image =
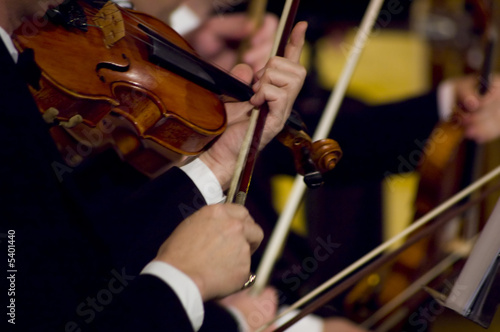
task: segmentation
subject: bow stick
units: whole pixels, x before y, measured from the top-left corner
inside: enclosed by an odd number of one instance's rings
[[[267,0],[253,0],[249,2],[247,10],[247,18],[253,23],[255,28],[250,37],[249,37],[241,42],[238,49],[238,58],[239,62],[243,62],[241,60],[245,51],[249,49],[251,45],[251,40],[253,36],[260,26],[262,25],[267,5]]]
[[[228,192],[226,202],[230,203],[234,202],[243,205],[245,201],[251,178],[251,174],[253,170],[260,141],[267,113],[267,109],[253,108],[250,117],[250,124],[245,136],[237,161],[236,166],[235,175],[232,179]],[[283,56],[285,47],[295,18],[299,3],[299,0],[287,0],[284,7],[271,53],[271,57],[276,55]]]
[[[272,320],[257,330],[258,332],[270,326],[279,319],[300,307],[340,281],[382,253],[393,245],[407,236],[425,225],[431,220],[461,200],[493,179],[500,174],[500,165],[470,185],[416,221],[400,233],[383,243],[367,254],[356,261],[296,302]]]
[[[256,159],[258,150],[268,111],[265,104],[262,109],[254,107],[251,113],[249,127],[245,135],[235,167],[235,172],[230,184],[227,196],[226,203],[234,203],[244,205]],[[283,56],[284,52],[293,24],[299,4],[299,0],[287,0],[285,4],[276,35],[270,57],[277,55]],[[243,288],[249,287],[255,282],[256,276],[251,274],[248,281],[244,284]]]
[[[370,34],[384,0],[371,0],[369,5],[362,20],[360,28],[356,35],[353,47],[351,48],[345,65],[333,92],[328,101],[318,126],[313,137],[313,141],[326,137],[329,133],[337,114],[344,95],[366,41]],[[287,235],[292,220],[297,210],[306,188],[301,175],[297,175],[283,211],[280,216],[271,236],[267,247],[262,258],[256,273],[259,276],[251,290],[252,293],[259,293],[264,289],[268,282],[272,270]]]
[[[478,85],[478,94],[484,96],[489,91],[491,83],[491,75],[496,52],[497,34],[495,25],[489,23],[485,29],[485,34],[486,38],[483,63],[480,72],[479,70]],[[362,324],[363,327],[368,328],[372,326],[387,315],[387,314],[393,310],[409,297],[407,294],[411,294],[412,290],[406,290],[401,294],[400,294],[379,309],[364,322]],[[410,286],[414,289],[413,292],[416,293],[423,283],[419,279]],[[459,136],[461,142],[463,139],[463,135]],[[482,11],[486,13],[486,9]],[[477,5],[480,6],[482,2]],[[490,18],[488,22],[492,21]]]
[[[404,231],[381,245],[339,273],[298,301],[270,322],[260,328],[258,332],[274,323],[278,320],[309,301],[357,269],[396,243],[415,230],[423,226],[433,218],[493,178],[500,174],[500,167],[498,167],[436,208],[418,220]],[[329,130],[336,113],[329,117],[324,114],[320,122],[317,133],[321,130]],[[305,188],[300,188],[300,181],[296,181],[292,190],[292,198],[298,204]],[[305,310],[275,331],[283,331],[285,327],[289,327],[295,322],[306,315],[314,311],[314,308],[309,310]],[[342,98],[332,96],[326,106],[338,107]],[[294,214],[296,207],[289,208],[288,203],[284,210],[291,220]],[[359,33],[364,29],[360,29],[356,38],[356,42],[364,37]],[[344,76],[350,70],[344,67],[344,71],[341,76],[341,81]],[[323,304],[341,291],[339,291],[322,302]],[[480,92],[484,93],[488,86],[482,88]],[[369,8],[363,20],[364,23],[368,15]],[[456,260],[455,256],[446,260]],[[346,67],[350,67],[351,63],[348,62]],[[323,123],[324,118],[328,120]],[[286,232],[286,228],[284,227],[283,231]],[[346,89],[342,85],[341,89]],[[447,265],[447,261],[442,263]],[[258,272],[261,277],[262,273]],[[262,282],[262,278],[258,280]],[[310,307],[314,306],[311,303]],[[365,33],[365,40],[367,35]]]

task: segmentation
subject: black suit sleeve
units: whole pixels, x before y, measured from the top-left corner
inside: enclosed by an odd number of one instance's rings
[[[380,179],[392,173],[401,173],[414,170],[419,162],[423,147],[432,130],[438,122],[437,101],[436,91],[427,94],[394,103],[351,110],[343,108],[331,132],[330,137],[337,140],[343,150],[344,154],[336,169],[329,173],[337,181],[349,182],[364,181],[371,179]]]
[[[111,331],[128,331],[132,332],[141,331],[193,331],[191,323],[179,300],[173,290],[156,277],[148,275],[141,275],[130,281],[125,281],[126,285],[122,284],[117,279],[112,288],[106,288],[97,293],[95,299],[91,298],[79,304],[76,318],[65,325],[67,330],[69,326],[77,326],[84,330],[104,332]],[[102,311],[98,313],[99,306],[97,301],[105,299],[106,289],[114,296],[108,308],[103,307]],[[113,295],[115,289],[123,292]]]
[[[77,199],[83,207],[95,229],[111,249],[115,260],[120,266],[133,255],[135,263],[134,272],[138,274],[141,268],[154,258],[159,247],[181,221],[206,204],[201,194],[189,177],[178,168],[174,168],[152,181],[141,174],[128,164],[120,159],[112,149],[89,160],[74,172],[74,185],[73,192],[78,194]]]
[[[345,99],[339,111],[338,115],[328,136],[338,142],[343,152],[343,157],[335,168],[326,175],[326,180],[331,182],[348,184],[379,180],[390,174],[406,172],[414,170],[422,153],[423,146],[438,121],[437,98],[436,90],[422,95],[393,103],[374,106],[370,106],[349,98]],[[295,173],[293,160],[290,151],[277,142],[271,142],[263,151],[260,159],[264,160],[266,168],[264,172],[272,174]],[[312,110],[323,110],[329,95],[324,91],[313,98],[304,98],[298,102],[298,110],[307,126],[310,133],[314,133],[321,114]]]
[[[151,276],[138,276],[135,270],[125,264],[126,258],[117,249],[123,249],[130,237],[115,241],[109,241],[113,234],[119,236],[140,226],[150,210],[154,221],[162,221],[163,240],[184,217],[198,207],[197,195],[192,183],[174,171],[150,186],[139,179],[131,187],[114,190],[113,195],[85,200],[85,193],[78,191],[78,184],[75,180],[76,170],[65,167],[25,83],[21,79],[4,45],[0,42],[0,92],[1,106],[0,139],[3,144],[0,155],[0,249],[7,253],[7,234],[14,234],[15,256],[8,276],[5,268],[1,271],[2,289],[12,288],[12,293],[4,292],[1,298],[2,304],[16,303],[9,311],[12,324],[3,318],[4,331],[191,331],[192,327],[178,299],[167,284]],[[125,198],[137,192],[137,204],[127,204]],[[148,245],[144,257],[152,255],[153,245]],[[182,199],[178,187],[187,195]],[[120,201],[123,209],[115,210]],[[105,233],[114,227],[116,233]],[[93,204],[100,204],[93,209],[88,208]],[[136,245],[129,241],[129,249]]]

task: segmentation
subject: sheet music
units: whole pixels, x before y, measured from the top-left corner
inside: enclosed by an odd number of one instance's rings
[[[444,305],[465,316],[469,316],[468,315],[478,292],[489,272],[494,266],[497,257],[500,253],[500,199],[496,204],[494,209],[475,244],[469,257],[462,271]]]

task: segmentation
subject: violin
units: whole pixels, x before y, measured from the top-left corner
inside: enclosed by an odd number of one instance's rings
[[[149,177],[155,177],[171,167],[185,164],[205,150],[226,129],[227,121],[223,101],[248,100],[253,94],[252,88],[218,68],[200,59],[194,50],[183,38],[167,25],[152,16],[120,7],[109,1],[103,5],[96,1],[73,0],[65,3],[54,10],[49,10],[44,18],[23,23],[15,32],[14,39],[19,50],[30,48],[35,50],[35,59],[42,71],[39,87],[29,87],[45,120],[53,125],[51,133],[66,162],[74,167],[88,157],[111,147],[115,149],[121,158]],[[302,150],[300,159],[310,163],[309,151]],[[318,168],[313,162],[313,173]],[[311,170],[310,164],[302,169]]]
[[[153,30],[189,52],[194,52],[184,40],[166,25],[148,15],[124,10],[109,1],[99,10],[85,1],[73,1],[63,6],[64,15],[59,12],[49,12],[53,16],[42,29],[31,31],[32,24],[25,23],[15,33],[15,42],[20,49],[31,48],[35,50],[35,59],[42,71],[39,90],[31,89],[45,120],[63,124],[74,139],[84,146],[80,151],[99,149],[111,144],[115,146],[125,160],[132,158],[145,146],[151,146],[151,151],[170,151],[162,154],[166,165],[180,164],[187,156],[199,154],[207,144],[223,132],[226,126],[226,116],[222,100],[214,93],[174,73],[163,68],[162,58],[165,47],[164,40],[153,34]],[[252,91],[240,81],[240,87],[245,87],[249,96]],[[64,153],[69,148],[60,146]],[[65,23],[58,24],[63,18]]]

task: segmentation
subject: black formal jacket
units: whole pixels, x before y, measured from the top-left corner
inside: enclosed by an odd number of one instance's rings
[[[152,182],[133,174],[128,182],[121,182],[134,172],[126,166],[114,169],[116,157],[103,156],[101,160],[79,169],[68,168],[62,161],[26,85],[4,45],[0,42],[0,140],[2,144],[0,151],[0,249],[3,254],[1,273],[2,285],[3,331],[191,331],[192,327],[182,306],[172,289],[156,277],[138,274],[141,268],[154,257],[159,246],[181,220],[204,204],[203,198],[189,178],[180,170],[174,169]],[[236,329],[235,321],[231,320],[226,324],[228,332]],[[104,163],[101,172],[96,171],[99,163]],[[217,307],[217,312],[229,319],[227,313],[222,313]],[[93,172],[97,177],[88,178]],[[210,308],[205,315],[210,317]]]

